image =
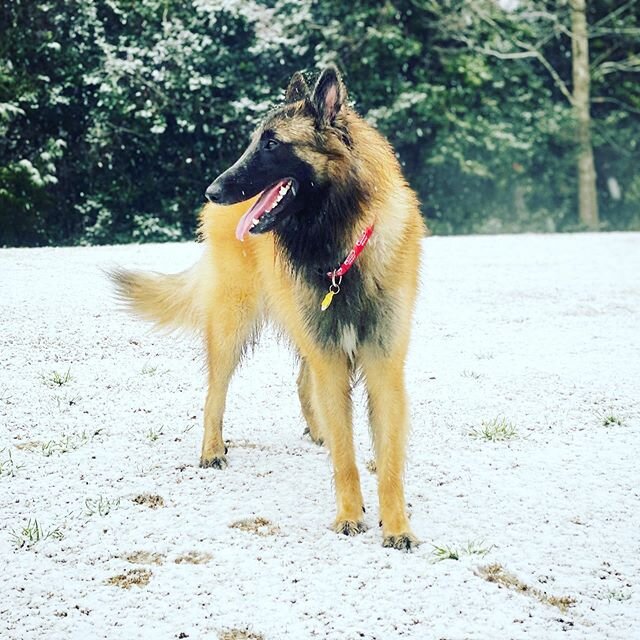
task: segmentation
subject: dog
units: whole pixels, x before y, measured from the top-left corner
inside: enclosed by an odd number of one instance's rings
[[[299,359],[298,392],[307,432],[316,443],[326,443],[331,454],[337,509],[333,530],[349,536],[365,531],[364,506],[353,444],[351,390],[355,377],[362,377],[366,385],[371,432],[376,456],[380,517],[384,546],[408,551],[420,543],[410,528],[405,503],[403,474],[409,423],[404,371],[419,277],[421,241],[426,232],[416,195],[407,184],[390,143],[350,107],[342,78],[336,66],[324,68],[311,90],[301,73],[293,74],[283,101],[264,118],[241,157],[206,188],[207,203],[201,212],[200,233],[206,247],[200,262],[180,274],[164,275],[118,270],[112,274],[121,298],[140,316],[166,327],[190,327],[204,334],[208,367],[208,389],[204,411],[204,430],[200,466],[221,469],[228,465],[222,433],[223,414],[229,381],[245,350],[267,318],[289,337]]]

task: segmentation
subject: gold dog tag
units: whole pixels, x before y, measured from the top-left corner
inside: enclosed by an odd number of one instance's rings
[[[340,293],[340,284],[339,284],[342,280],[342,275],[337,283],[336,280],[335,270],[331,279],[331,283],[329,286],[329,290],[325,296],[322,300],[322,304],[320,306],[320,311],[326,311],[329,307],[333,301],[333,297],[336,293]]]
[[[321,304],[321,311],[324,311],[331,305],[333,297],[336,293],[332,290],[330,290],[324,297]]]

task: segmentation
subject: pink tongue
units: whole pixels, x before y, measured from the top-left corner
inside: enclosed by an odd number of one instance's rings
[[[280,188],[288,183],[288,180],[282,180],[275,185],[270,189],[264,191],[258,200],[242,217],[239,221],[236,228],[236,239],[243,241],[251,226],[254,219],[258,219],[270,208],[278,197]]]

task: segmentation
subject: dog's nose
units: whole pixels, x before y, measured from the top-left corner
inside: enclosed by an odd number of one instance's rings
[[[208,187],[205,193],[206,198],[211,202],[217,202],[221,199],[222,193],[222,188],[214,182]]]

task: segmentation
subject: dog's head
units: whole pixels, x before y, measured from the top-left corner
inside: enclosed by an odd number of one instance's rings
[[[241,219],[236,230],[237,239],[243,239],[247,233],[257,234],[269,231],[320,200],[329,183],[337,180],[344,174],[351,141],[349,131],[349,110],[346,103],[346,91],[338,70],[330,65],[320,75],[312,92],[308,87],[302,75],[295,72],[286,91],[285,103],[273,110],[253,134],[250,144],[236,163],[215,179],[206,192],[206,197],[212,202],[224,205],[240,202],[261,194],[257,201]]]

